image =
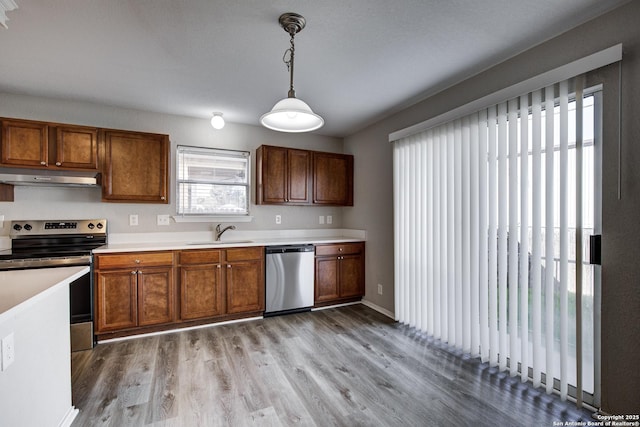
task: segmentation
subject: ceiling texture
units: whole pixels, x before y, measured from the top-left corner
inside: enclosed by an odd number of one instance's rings
[[[307,18],[306,28],[295,37],[295,94],[325,119],[326,125],[314,133],[338,137],[347,136],[386,116],[627,2],[629,0],[392,0],[181,0],[15,0],[19,8],[7,13],[8,30],[0,26],[0,92],[50,97],[209,119],[213,111],[222,111],[227,122],[259,125],[260,116],[271,109],[279,99],[286,97],[290,77],[282,58],[289,45],[289,35],[278,25],[278,17],[285,12],[297,12]]]

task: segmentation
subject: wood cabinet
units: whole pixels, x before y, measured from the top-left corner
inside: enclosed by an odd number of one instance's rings
[[[97,255],[95,262],[95,296],[96,334],[138,327],[170,323],[175,320],[175,285],[173,261],[174,254],[170,251],[161,252]]]
[[[313,152],[313,203],[323,205],[353,206],[353,156],[349,155],[331,153]]]
[[[264,247],[246,247],[248,248],[205,249],[170,251],[99,254],[95,256],[95,331],[98,337],[121,336],[211,322],[260,315],[264,310]],[[174,275],[177,267],[179,272],[176,279]]]
[[[201,319],[225,314],[225,303],[226,299],[222,273],[221,250],[187,250],[180,252],[179,258],[180,262],[180,283],[179,287],[180,303],[180,318],[184,320]]]
[[[235,248],[225,250],[226,260],[225,266],[226,274],[227,304],[227,313],[236,313],[258,311],[264,311],[265,303],[265,293],[264,278],[265,274],[264,265],[264,247],[253,247],[249,248]]]
[[[331,244],[316,245],[315,268],[315,306],[358,300],[364,295],[364,242],[355,242],[357,243]]]
[[[262,145],[257,149],[256,162],[257,177],[256,204],[301,205],[314,205],[349,206],[353,205],[353,156],[335,153],[327,153]]]
[[[262,146],[257,149],[256,163],[257,171],[257,204],[287,204],[294,205],[311,203],[311,152],[306,150],[292,149],[282,147]]]
[[[98,171],[98,129],[91,127],[58,124],[25,120],[9,119],[2,119],[2,129],[0,151],[0,163],[4,166],[59,170],[79,170]]]
[[[252,247],[250,248],[234,248],[215,250],[188,250],[180,252],[181,273],[180,292],[181,300],[180,304],[181,310],[180,318],[184,320],[199,319],[229,314],[229,315],[264,311],[264,247]]]
[[[167,135],[109,130],[105,130],[104,134],[103,151],[103,172],[102,195],[103,201],[119,202],[168,203],[170,142]]]

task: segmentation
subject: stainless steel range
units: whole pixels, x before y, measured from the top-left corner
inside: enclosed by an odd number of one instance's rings
[[[107,219],[96,219],[94,220],[38,220],[12,221],[10,227],[11,250],[0,251],[0,271],[18,269],[51,268],[69,266],[92,266],[92,250],[107,243]],[[90,272],[70,284],[70,311],[72,351],[92,348],[94,343],[93,324],[93,276]]]

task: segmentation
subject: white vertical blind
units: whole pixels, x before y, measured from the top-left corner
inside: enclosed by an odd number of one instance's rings
[[[397,320],[425,331],[456,348],[534,384],[550,393],[557,387],[565,400],[575,374],[576,347],[569,344],[570,318],[569,299],[571,275],[575,270],[569,257],[569,217],[572,207],[570,196],[577,193],[569,187],[577,182],[567,173],[576,150],[571,148],[570,127],[581,121],[582,110],[576,108],[569,91],[571,82],[564,81],[492,106],[394,143],[395,289]]]

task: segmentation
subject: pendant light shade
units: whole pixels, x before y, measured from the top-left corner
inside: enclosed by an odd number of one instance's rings
[[[276,103],[270,112],[266,113],[261,117],[260,121],[262,125],[270,129],[278,131],[295,133],[298,132],[308,132],[318,129],[323,126],[324,122],[322,117],[314,113],[308,105],[302,100],[295,98],[284,98]]]
[[[280,16],[279,22],[283,29],[290,34],[290,48],[286,50],[283,59],[290,73],[290,86],[287,98],[282,99],[276,103],[272,110],[261,116],[260,121],[263,126],[276,131],[297,133],[304,132],[309,132],[318,129],[324,125],[324,121],[322,117],[312,111],[308,104],[301,100],[295,97],[295,91],[293,85],[294,59],[295,53],[294,36],[304,28],[306,24],[304,17],[294,13],[285,13]]]

